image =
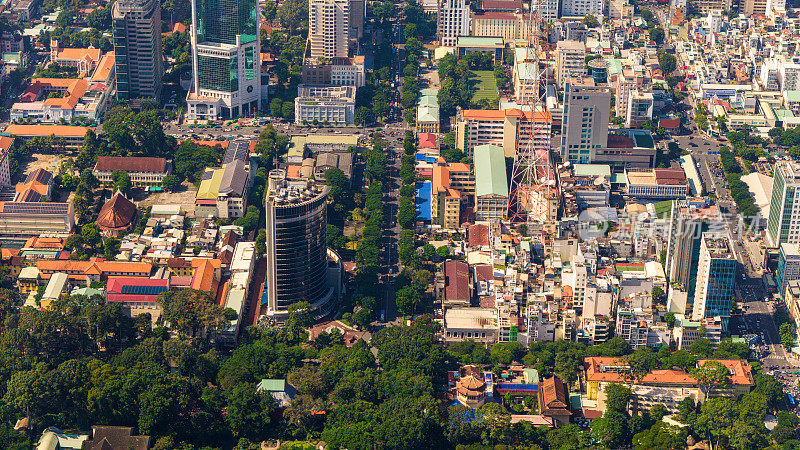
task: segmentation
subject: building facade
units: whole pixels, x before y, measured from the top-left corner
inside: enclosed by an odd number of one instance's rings
[[[310,0],[309,5],[309,38],[311,57],[316,58],[344,58],[348,56],[350,29],[350,0]]]
[[[161,11],[160,2],[156,0],[121,0],[113,4],[112,14],[117,92],[118,97],[123,100],[146,99],[159,99],[162,84],[163,68],[161,33]]]
[[[298,88],[298,96],[295,100],[295,123],[299,125],[303,124],[326,123],[333,125],[353,125],[355,117],[355,100],[356,88],[352,86],[330,86],[304,85],[300,84]]]
[[[793,161],[779,161],[775,164],[772,193],[770,203],[767,227],[767,237],[769,245],[776,248],[783,243],[800,243],[800,195],[797,194],[800,187],[800,165]]]
[[[259,27],[259,10],[257,0],[192,0],[193,25],[191,31],[193,58],[193,85],[187,96],[188,117],[192,120],[216,120],[251,115],[259,109],[261,94]]]
[[[564,40],[557,43],[556,53],[557,63],[557,83],[562,89],[567,78],[580,77],[585,73],[585,65],[586,47],[584,43],[579,41],[574,41]]]
[[[562,161],[569,161],[575,163],[589,163],[593,162],[598,149],[607,147],[611,99],[612,95],[609,88],[591,84],[583,85],[575,85],[571,83],[566,83],[564,112],[562,122]]]
[[[439,0],[438,6],[437,31],[441,45],[447,47],[456,47],[458,36],[469,36],[470,32],[470,10],[469,3],[465,0]]]
[[[326,185],[307,181],[292,182],[286,180],[286,172],[280,169],[270,171],[266,199],[266,278],[262,303],[267,303],[267,316],[272,316],[279,320],[288,316],[288,309],[291,304],[304,301],[311,305],[313,315],[319,317],[329,314],[338,300],[338,289],[328,283],[327,226],[327,194],[329,189]]]
[[[706,318],[718,316],[722,318],[723,331],[727,329],[727,323],[730,316],[738,263],[732,242],[727,234],[718,234],[707,232],[702,237],[698,266],[692,319],[698,321]]]

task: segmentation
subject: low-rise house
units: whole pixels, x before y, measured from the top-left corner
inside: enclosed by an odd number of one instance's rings
[[[40,278],[47,281],[55,273],[66,273],[69,277],[71,285],[75,286],[88,285],[95,281],[105,281],[110,277],[130,277],[149,278],[152,271],[152,264],[98,260],[93,258],[87,261],[67,260],[39,260],[36,265],[40,273]]]
[[[95,425],[92,428],[92,439],[88,441],[84,444],[83,450],[149,450],[151,441],[150,436],[138,435],[133,435],[133,428],[129,427]]]
[[[582,404],[589,409],[604,412],[606,408],[605,387],[612,383],[627,385],[632,390],[632,397],[628,407],[634,413],[642,414],[656,404],[663,404],[671,414],[677,412],[678,403],[685,398],[690,397],[696,401],[703,401],[707,398],[720,397],[735,397],[749,392],[754,385],[754,381],[749,364],[744,360],[698,360],[697,365],[701,366],[708,361],[717,361],[729,369],[728,384],[705,392],[692,374],[676,369],[657,369],[638,377],[632,376],[628,364],[616,357],[586,357],[584,361],[585,377],[587,384],[587,392]]]
[[[129,230],[134,226],[138,211],[136,205],[124,196],[121,192],[117,191],[103,206],[100,211],[96,223],[100,228],[104,234],[115,236],[121,232]]]
[[[571,409],[571,405],[567,386],[558,377],[554,376],[542,382],[539,391],[539,404],[541,415],[552,418],[556,422],[562,425],[568,424],[572,414]]]
[[[122,304],[124,310],[129,317],[134,317],[142,313],[146,313],[150,314],[153,321],[157,320],[163,312],[163,309],[157,301],[159,296],[170,289],[170,279],[157,279],[130,277],[112,277],[108,279],[106,287],[106,300],[109,302],[114,302]]]
[[[78,126],[58,125],[28,125],[10,124],[3,132],[9,135],[14,136],[25,142],[33,138],[49,138],[53,140],[52,144],[57,147],[62,145],[66,148],[71,149],[76,149],[81,147],[84,143],[85,137],[89,130],[94,131],[94,128]]]
[[[93,170],[93,174],[101,183],[108,184],[112,183],[111,177],[112,173],[119,170],[128,174],[134,187],[145,186],[159,186],[165,177],[170,174],[170,167],[164,158],[144,157],[123,157],[99,156]]]

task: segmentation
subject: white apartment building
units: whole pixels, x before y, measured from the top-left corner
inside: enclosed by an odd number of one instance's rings
[[[437,31],[441,45],[447,47],[456,47],[458,36],[469,36],[470,30],[470,12],[469,3],[465,0],[439,0],[438,6]]]
[[[587,268],[585,264],[584,257],[580,255],[575,255],[572,260],[572,264],[569,268],[562,271],[562,284],[571,287],[573,291],[573,308],[583,308],[588,284],[588,277]]]
[[[654,101],[653,94],[649,92],[641,92],[637,90],[631,93],[628,97],[628,101],[626,119],[626,127],[633,127],[653,118]]]
[[[562,0],[561,17],[583,17],[586,15],[593,15],[602,23],[605,7],[605,0]]]
[[[594,160],[597,150],[607,147],[610,115],[610,105],[612,93],[608,87],[589,85],[576,85],[568,84],[565,93],[565,104],[562,122],[562,161],[569,161],[575,163],[590,163]]]
[[[793,161],[778,161],[774,167],[773,185],[767,227],[767,238],[769,245],[776,248],[782,243],[800,243],[800,165]]]
[[[618,306],[615,333],[626,341],[632,349],[642,348],[647,346],[649,330],[650,325],[652,325],[652,314],[648,314],[639,308],[633,308],[628,305],[623,303]]]
[[[553,21],[558,19],[559,1],[557,0],[532,0],[532,8],[533,12],[537,13],[543,21]]]
[[[779,72],[778,61],[773,59],[774,60],[767,60],[763,62],[760,68],[760,76],[759,78],[763,89],[767,91],[776,91],[780,90]]]
[[[579,77],[585,75],[585,64],[586,48],[585,44],[579,41],[573,41],[565,40],[558,42],[556,51],[557,57],[557,82],[560,88],[563,89],[565,80],[572,77]]]
[[[318,58],[346,58],[348,54],[350,18],[350,0],[309,0],[309,37],[311,57]]]
[[[317,123],[328,123],[332,125],[354,125],[355,100],[356,88],[352,86],[317,86],[300,84],[298,88],[298,96],[295,100],[295,123],[299,125]]]
[[[779,65],[778,78],[781,91],[793,91],[800,90],[800,64],[793,63],[782,61],[780,61]]]

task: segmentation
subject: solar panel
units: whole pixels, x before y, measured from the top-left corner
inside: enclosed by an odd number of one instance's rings
[[[52,179],[52,175],[50,172],[43,169],[38,169],[37,171],[29,173],[26,179],[26,184],[32,182],[30,181],[35,181],[45,185],[49,183]]]
[[[249,150],[249,141],[243,140],[237,140],[230,143],[226,152],[223,161],[223,165],[234,161],[235,160],[240,160],[244,161],[246,159],[247,153]]]
[[[60,215],[67,214],[69,210],[69,204],[63,203],[50,203],[28,202],[6,202],[3,207],[3,213],[36,214]]]
[[[158,295],[168,290],[166,286],[153,286],[131,285],[127,285],[122,287],[121,292],[122,294],[143,295]]]
[[[38,202],[43,196],[38,192],[31,189],[26,192],[24,197],[20,199],[19,200],[19,201],[24,202]]]

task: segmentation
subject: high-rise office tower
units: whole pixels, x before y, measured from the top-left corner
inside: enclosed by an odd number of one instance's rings
[[[673,312],[691,315],[696,287],[701,244],[703,233],[713,229],[719,232],[724,232],[728,229],[718,209],[715,205],[707,206],[696,206],[685,200],[677,200],[672,203],[667,231],[667,243],[665,265],[664,269],[670,284],[670,296],[668,300],[668,309]]]
[[[366,12],[366,0],[350,0],[349,11],[350,40],[360,40],[363,36],[364,24]]]
[[[214,120],[249,115],[259,109],[261,90],[259,28],[259,12],[257,0],[192,0],[193,25],[191,29],[193,56],[193,86],[187,98],[189,119],[210,119]]]
[[[151,99],[158,100],[162,85],[163,66],[161,34],[161,9],[159,0],[118,0],[113,5],[112,14],[114,41],[116,84],[118,98],[124,100]]]
[[[339,289],[334,277],[329,277],[329,270],[327,250],[327,217],[326,213],[328,185],[308,181],[287,181],[284,169],[270,171],[266,199],[266,276],[264,294],[267,305],[267,314],[279,318],[287,316],[289,305],[298,302],[308,302],[312,307],[311,314],[318,317],[328,314],[337,302]]]
[[[469,2],[465,0],[439,0],[437,21],[438,33],[442,46],[455,47],[459,36],[470,36],[470,11]]]
[[[773,247],[778,247],[782,243],[800,243],[800,165],[792,161],[778,161],[774,169],[773,184],[767,228],[767,236],[769,244]]]
[[[727,233],[722,234],[707,232],[702,234],[697,273],[697,281],[695,290],[692,320],[698,321],[706,318],[721,317],[723,330],[726,330],[731,311],[732,300],[734,296],[734,290],[737,267],[738,263],[732,241]]]
[[[346,58],[348,54],[348,46],[351,29],[350,16],[350,0],[309,0],[309,38],[312,58]]]
[[[589,84],[577,85],[568,80],[565,84],[565,98],[562,125],[562,161],[569,161],[575,163],[590,163],[594,160],[597,149],[607,147],[610,115],[611,90],[607,87],[595,86],[591,79],[583,81]]]

